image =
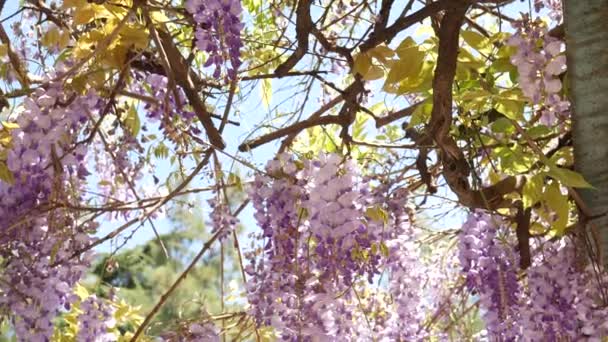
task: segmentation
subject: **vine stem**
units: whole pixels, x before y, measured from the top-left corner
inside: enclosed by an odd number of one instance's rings
[[[163,294],[158,302],[148,314],[137,330],[133,336],[130,341],[135,342],[149,324],[155,315],[160,309],[174,291],[181,283],[185,279],[187,275],[195,266],[202,257],[218,238],[223,231],[219,230],[206,242],[205,242],[202,248],[199,252],[194,258],[188,266],[180,275],[167,291]]]

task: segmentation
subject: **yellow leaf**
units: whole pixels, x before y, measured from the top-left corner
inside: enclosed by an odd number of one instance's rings
[[[77,42],[73,50],[73,56],[77,59],[81,59],[89,56],[98,43],[106,36],[100,29],[95,29],[82,36]]]
[[[78,8],[83,6],[87,5],[87,1],[85,0],[63,0],[62,7],[62,9]]]
[[[387,223],[389,218],[387,212],[381,208],[376,206],[375,207],[371,207],[366,209],[366,216],[367,216],[373,220],[376,221]]]
[[[69,44],[71,39],[70,36],[69,32],[66,30],[67,31],[62,31],[60,34],[58,42],[58,46],[59,50],[62,50],[66,48]]]
[[[4,121],[0,121],[0,125],[4,128],[10,130],[14,129],[19,128],[19,126],[18,124],[14,122]]]
[[[358,73],[363,76],[368,72],[372,65],[372,61],[371,57],[364,53],[355,56],[354,61],[353,73],[357,74]]]
[[[561,162],[561,164],[567,166],[572,165],[574,161],[573,156],[573,150],[572,146],[567,146],[560,149],[552,156],[551,155],[550,161],[553,163],[557,163]],[[541,127],[545,127],[543,126],[538,126]]]
[[[381,78],[384,76],[384,71],[382,67],[376,65],[372,65],[369,69],[362,77],[366,80],[373,80]]]
[[[456,66],[460,69],[464,68],[468,69],[479,70],[485,67],[485,63],[478,58],[474,56],[468,51],[465,49],[460,49],[457,60],[458,60],[458,65]]]
[[[87,5],[77,8],[74,13],[73,18],[73,24],[76,25],[81,25],[86,24],[94,20],[95,18],[96,12],[95,8],[91,5],[87,4]]]
[[[60,35],[59,29],[55,26],[53,26],[48,29],[47,30],[44,34],[41,41],[42,45],[46,47],[51,47],[57,45]]]
[[[53,25],[54,26],[49,27],[43,36],[41,41],[42,45],[48,48],[57,48],[60,50],[64,49],[69,43],[70,39],[69,32],[60,30],[58,27]]]
[[[154,11],[152,12],[151,13],[151,18],[154,23],[161,23],[159,24],[165,23],[169,21],[169,18],[165,15],[163,11]]]
[[[475,31],[466,30],[461,32],[461,36],[466,43],[470,46],[479,51],[485,54],[489,54],[492,50],[491,40]]]
[[[494,97],[495,101],[496,99],[495,109],[506,116],[508,118],[514,120],[519,120],[523,118],[524,103],[522,102],[512,100],[500,99]]]
[[[400,82],[398,87],[397,94],[402,94],[414,92],[420,92],[429,90],[432,86],[433,70],[435,63],[428,61],[424,61],[417,75],[410,77],[405,79]]]
[[[1,180],[11,185],[14,184],[14,177],[12,173],[3,161],[0,161],[0,180]]]
[[[102,54],[100,59],[104,66],[107,66],[111,68],[118,69],[122,67],[126,63],[127,55],[129,51],[129,48],[121,44],[119,44],[108,49]]]
[[[391,49],[385,45],[378,45],[378,46],[371,50],[369,52],[370,55],[375,58],[382,63],[386,65],[388,63],[389,59],[395,55],[395,52]]]
[[[76,284],[76,287],[74,292],[81,300],[85,300],[89,295],[89,293],[85,287],[79,284]]]
[[[133,46],[135,49],[140,50],[147,48],[148,44],[148,34],[147,30],[143,27],[129,24],[122,28],[120,32],[120,43],[126,47]]]
[[[401,59],[393,64],[389,72],[386,81],[387,85],[388,84],[399,82],[406,79],[418,76],[419,73],[423,66],[425,54],[417,49],[418,48],[414,47],[408,50],[407,56],[401,57]]]
[[[406,37],[400,44],[397,48],[396,51],[399,57],[402,58],[407,57],[407,50],[413,47],[416,47],[416,42],[410,37]]]
[[[431,99],[426,99],[425,102],[418,106],[416,108],[412,114],[408,126],[410,128],[420,124],[427,123],[431,116],[433,104]]]

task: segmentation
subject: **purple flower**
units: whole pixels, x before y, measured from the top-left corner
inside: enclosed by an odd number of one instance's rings
[[[193,16],[198,25],[195,32],[196,42],[196,46],[200,50],[208,53],[208,57],[204,67],[215,65],[213,76],[218,79],[221,77],[222,66],[230,60],[230,67],[226,67],[227,77],[233,80],[236,76],[236,72],[241,64],[240,55],[240,50],[243,45],[240,37],[240,33],[244,26],[240,19],[242,8],[239,0],[187,0],[185,7]]]

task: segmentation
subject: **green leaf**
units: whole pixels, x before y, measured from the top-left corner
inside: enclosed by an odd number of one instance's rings
[[[408,124],[408,127],[411,128],[415,126],[420,124],[424,124],[428,122],[431,116],[433,106],[431,99],[427,99],[423,104],[417,106],[412,115]]]
[[[376,206],[375,207],[371,207],[366,209],[366,216],[370,218],[375,221],[379,221],[381,222],[388,223],[388,219],[389,217],[387,212],[381,208]]]
[[[544,182],[544,175],[538,174],[529,178],[526,182],[522,190],[522,194],[523,204],[525,208],[531,207],[541,200],[543,192]]]
[[[136,137],[138,134],[140,130],[141,124],[138,114],[134,106],[130,106],[124,121],[125,126],[128,128],[132,136]]]
[[[6,162],[0,161],[0,180],[4,181],[10,185],[14,184],[14,177],[12,173],[8,168],[5,163]]]
[[[544,194],[544,200],[547,205],[557,216],[552,225],[552,230],[559,236],[563,235],[568,222],[569,212],[569,206],[568,199],[567,195],[563,194],[562,193],[559,186],[557,182],[553,182],[549,185],[548,185]]]
[[[352,132],[353,137],[357,140],[363,140],[366,136],[365,129],[365,125],[368,120],[369,120],[370,116],[368,115],[356,115],[355,121],[353,125],[353,134]]]
[[[527,134],[534,140],[547,135],[551,133],[553,131],[546,126],[542,125],[538,125],[527,129]]]
[[[548,173],[548,175],[557,180],[563,185],[567,187],[582,188],[593,188],[593,186],[587,182],[581,174],[571,170],[554,166],[550,166]]]
[[[491,68],[494,72],[498,73],[502,73],[504,72],[508,73],[517,71],[517,69],[512,63],[508,57],[504,57],[506,58],[499,58],[494,61],[491,66]]]
[[[160,159],[164,159],[168,158],[169,154],[169,150],[168,147],[161,142],[160,144],[155,147],[153,152],[154,152],[155,157]]]
[[[572,165],[574,162],[573,154],[573,150],[572,146],[566,146],[562,148],[561,148],[555,153],[551,156],[550,161],[551,162],[555,164],[563,160],[562,165]]]
[[[524,103],[514,100],[500,98],[496,98],[496,103],[494,108],[503,114],[507,117],[513,120],[521,120],[523,117]]]
[[[529,170],[536,160],[533,155],[524,152],[521,146],[516,145],[514,146],[501,146],[494,149],[495,155],[500,159],[500,168],[505,174],[514,175],[527,172]]]
[[[491,126],[492,131],[496,133],[513,133],[515,129],[515,128],[509,119],[502,117],[494,121]]]
[[[56,259],[56,256],[59,251],[59,250],[63,243],[63,241],[58,241],[54,243],[51,250],[49,263],[52,264],[54,264]]]

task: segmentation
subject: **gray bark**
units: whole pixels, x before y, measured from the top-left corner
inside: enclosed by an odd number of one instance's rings
[[[608,0],[564,0],[564,12],[570,94],[573,107],[573,132],[575,167],[596,189],[579,190],[583,200],[593,216],[586,228],[598,230],[599,260],[604,266],[608,266],[608,216],[604,215],[608,212]]]

